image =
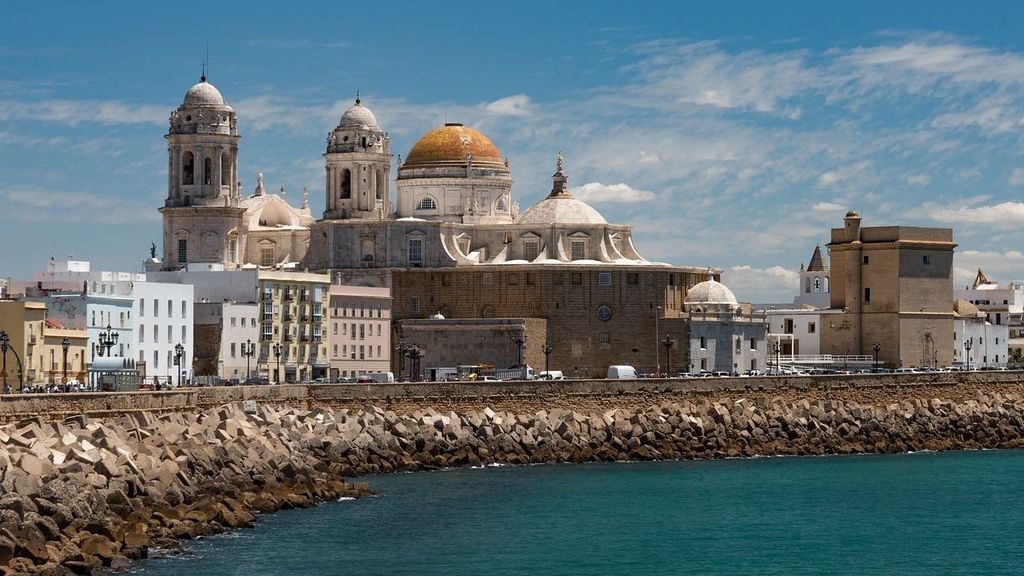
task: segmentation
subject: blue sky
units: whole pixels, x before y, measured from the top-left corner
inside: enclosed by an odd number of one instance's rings
[[[241,139],[239,170],[248,193],[261,171],[271,191],[283,186],[296,204],[307,186],[315,215],[323,209],[322,157],[325,137],[358,91],[391,136],[393,153],[406,154],[418,136],[448,118],[483,130],[511,161],[514,199],[524,208],[548,192],[556,152],[562,151],[574,190],[612,221],[632,224],[639,251],[651,260],[725,268],[724,279],[743,301],[788,301],[796,288],[796,271],[849,208],[859,210],[866,226],[897,224],[953,227],[957,242],[956,285],[965,284],[978,266],[1000,281],[1023,278],[1024,168],[1024,47],[1019,30],[1024,4],[1009,2],[789,2],[339,3],[204,3],[68,3],[35,8],[24,2],[6,7],[0,61],[0,275],[24,279],[52,256],[93,260],[95,269],[135,269],[162,232],[157,210],[166,194],[166,119],[198,76],[208,42],[211,80],[237,112]]]

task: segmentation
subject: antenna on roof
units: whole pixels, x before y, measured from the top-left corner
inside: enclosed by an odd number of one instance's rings
[[[355,103],[358,104],[356,105],[361,104],[360,94],[358,89],[357,88],[356,98]]]

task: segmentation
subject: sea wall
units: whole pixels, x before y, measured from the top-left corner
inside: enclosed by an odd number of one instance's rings
[[[646,392],[634,391],[626,408],[607,395],[599,409],[546,407],[535,410],[474,409],[446,410],[424,405],[408,410],[369,405],[356,408],[314,409],[237,402],[201,411],[154,414],[148,411],[107,418],[75,417],[57,424],[38,417],[0,428],[0,573],[84,574],[146,555],[150,546],[173,546],[175,537],[193,537],[249,523],[254,512],[309,504],[319,499],[362,492],[366,486],[344,484],[341,478],[371,473],[504,463],[574,462],[889,452],[975,448],[1017,448],[1023,446],[1024,394],[930,385],[907,389],[902,397],[889,388],[873,396],[857,389],[858,399],[843,399],[831,389],[768,394],[706,393],[670,401],[655,391],[656,403],[643,404]],[[948,397],[919,394],[944,389]]]
[[[1024,389],[1024,372],[991,372],[918,374],[842,375],[803,377],[672,379],[529,381],[491,382],[433,382],[353,385],[302,385],[189,388],[161,391],[104,393],[0,395],[0,424],[35,417],[57,421],[76,415],[108,417],[144,411],[158,413],[183,412],[187,413],[245,400],[304,408],[356,408],[371,403],[399,411],[410,411],[425,407],[467,410],[488,407],[510,411],[535,410],[551,406],[569,409],[598,409],[609,406],[634,407],[661,401],[733,395],[797,398],[838,396],[851,400],[940,395],[953,398],[965,398],[976,392],[1013,392]]]

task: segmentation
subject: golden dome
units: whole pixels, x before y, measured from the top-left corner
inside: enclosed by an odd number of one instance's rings
[[[443,126],[431,130],[421,137],[413,146],[404,162],[402,167],[435,167],[449,165],[464,166],[470,154],[474,165],[486,165],[507,170],[499,151],[493,143],[480,132],[457,123],[448,123]]]

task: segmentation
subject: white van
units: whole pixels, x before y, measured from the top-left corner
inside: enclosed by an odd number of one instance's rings
[[[536,374],[533,380],[565,380],[564,375],[562,371],[557,371],[554,370],[550,371],[542,371]]]
[[[392,383],[395,381],[393,372],[383,372],[379,373],[375,373],[368,374],[366,375],[376,383]]]
[[[634,367],[627,365],[613,365],[608,367],[607,374],[607,379],[637,379],[637,374],[636,370]]]

